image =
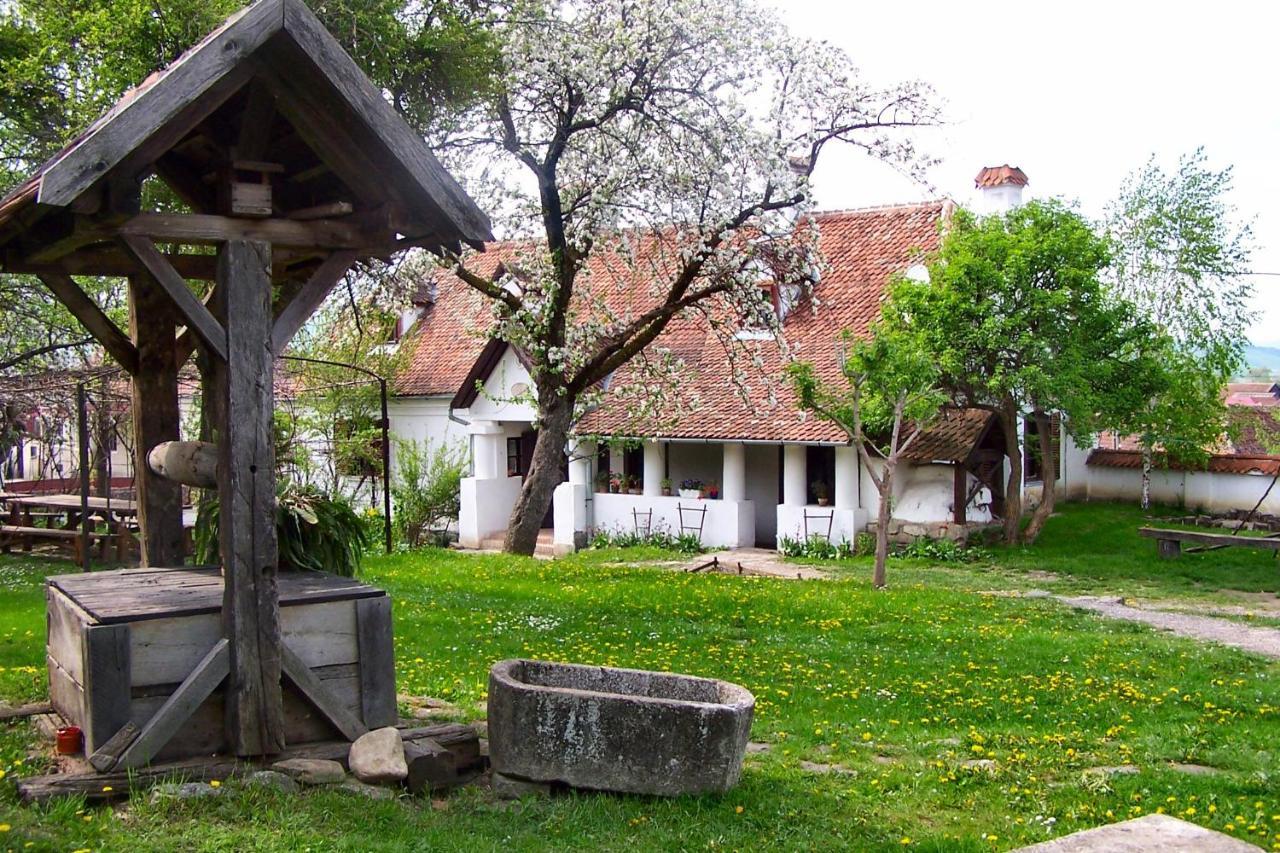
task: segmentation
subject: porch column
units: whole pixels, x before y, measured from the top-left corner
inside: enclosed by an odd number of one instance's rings
[[[806,505],[807,487],[806,479],[807,471],[807,454],[805,446],[789,444],[784,446],[783,471],[783,504],[789,506],[802,506]]]
[[[645,441],[643,447],[643,495],[648,496],[661,496],[661,481],[664,476],[663,453],[662,445],[656,441]]]
[[[853,447],[835,447],[834,504],[837,509],[856,509],[858,505],[858,475],[857,450]]]
[[[724,443],[723,448],[722,498],[726,501],[745,501],[746,478],[745,446],[739,443]]]
[[[569,453],[569,482],[578,485],[590,486],[592,466],[597,450],[596,443],[592,441],[581,441],[575,443],[571,442]]]
[[[484,480],[497,479],[505,475],[504,431],[499,423],[490,421],[474,421],[470,429],[473,439],[474,478]]]

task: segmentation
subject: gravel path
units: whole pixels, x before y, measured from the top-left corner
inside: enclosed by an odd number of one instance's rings
[[[1275,659],[1280,659],[1280,629],[1242,624],[1233,620],[1173,612],[1146,610],[1124,604],[1114,598],[1087,596],[1065,596],[1033,593],[1032,597],[1049,597],[1074,607],[1090,611],[1109,618],[1145,624],[1185,637],[1218,643]]]

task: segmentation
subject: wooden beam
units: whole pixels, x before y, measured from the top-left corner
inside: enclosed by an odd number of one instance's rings
[[[165,259],[150,240],[136,236],[123,236],[121,240],[126,249],[160,287],[166,292],[188,327],[192,328],[205,344],[225,362],[227,356],[227,332],[213,316],[203,302],[193,294],[182,277]]]
[[[83,683],[87,716],[84,721],[85,749],[90,753],[109,740],[122,727],[129,722],[131,710],[131,667],[130,630],[127,625],[89,625],[84,628],[83,642],[85,668],[83,674]]]
[[[398,714],[394,690],[388,688],[395,683],[395,673],[391,598],[385,595],[375,598],[359,599],[356,603],[357,644],[360,670],[362,714],[365,725],[371,729],[395,724]]]
[[[227,360],[212,359],[211,386],[216,405],[214,425],[219,451],[220,550],[225,580],[223,607],[224,635],[231,640],[232,662],[226,701],[228,739],[236,755],[275,754],[284,748],[284,720],[281,687],[281,635],[277,579],[278,547],[275,524],[275,463],[273,441],[273,355],[270,349],[271,321],[271,248],[269,244],[232,240],[220,247],[217,287],[227,320]]]
[[[413,194],[443,212],[463,239],[492,240],[489,220],[433,155],[420,134],[410,128],[302,0],[283,0],[284,28],[327,81],[339,93],[356,116],[373,134],[411,181]]]
[[[182,495],[180,485],[155,474],[146,464],[151,448],[180,438],[180,412],[178,388],[178,365],[174,344],[177,314],[168,296],[148,281],[134,276],[129,282],[130,326],[138,352],[139,369],[132,382],[132,396],[134,447],[134,469],[137,498],[141,566],[180,567],[185,557],[182,515]]]
[[[302,287],[282,309],[273,324],[271,336],[271,349],[277,356],[282,354],[296,333],[321,305],[333,288],[357,260],[358,253],[351,251],[340,251],[327,257]]]
[[[3,267],[5,272],[20,274],[38,274],[54,272],[76,275],[123,277],[146,272],[138,263],[115,247],[98,249],[84,248],[61,257],[56,262],[44,263],[33,263],[23,258],[11,258],[6,260]],[[213,280],[216,268],[216,258],[213,254],[201,255],[178,253],[167,253],[162,256],[186,279],[203,280]]]
[[[334,217],[348,216],[354,212],[354,207],[349,201],[336,201],[288,211],[286,218],[293,220],[304,221]]]
[[[143,726],[139,734],[120,756],[116,765],[122,768],[136,768],[147,764],[172,738],[228,675],[230,666],[230,643],[224,638],[219,640],[178,687]]]
[[[286,219],[244,219],[216,215],[143,213],[120,226],[118,234],[146,237],[156,241],[186,244],[220,244],[229,240],[267,242],[277,246],[313,249],[362,249],[382,245],[392,238],[388,231],[362,229],[356,222],[319,219],[305,222]]]
[[[275,100],[272,91],[262,82],[256,81],[250,84],[245,106],[240,121],[239,135],[235,148],[234,160],[262,160],[266,154],[270,140],[271,127],[276,113]]]
[[[148,164],[154,161],[241,87],[252,71],[247,59],[283,27],[283,0],[260,0],[237,14],[179,62],[169,67],[156,82],[137,93],[133,100],[98,125],[42,174],[38,198],[42,204],[65,207],[131,154],[149,155]]]
[[[353,741],[368,731],[364,724],[347,708],[333,698],[324,685],[305,663],[286,645],[281,645],[281,654],[284,673],[304,697],[349,741]]]
[[[83,291],[68,274],[56,272],[41,273],[37,277],[42,281],[123,369],[131,375],[138,371],[138,353],[130,340]]]

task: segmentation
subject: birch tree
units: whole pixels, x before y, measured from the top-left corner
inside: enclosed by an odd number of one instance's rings
[[[1243,368],[1248,328],[1253,319],[1248,304],[1253,291],[1246,277],[1254,240],[1249,225],[1237,223],[1227,199],[1231,186],[1231,168],[1215,171],[1209,168],[1202,148],[1179,159],[1177,170],[1168,174],[1152,157],[1144,167],[1129,176],[1108,210],[1107,228],[1116,249],[1110,275],[1117,291],[1137,306],[1169,338],[1169,352],[1162,362],[1164,388],[1141,404],[1126,431],[1139,437],[1142,453],[1142,508],[1150,507],[1150,476],[1157,450],[1161,460],[1190,462],[1203,457],[1222,435],[1227,425],[1222,396],[1223,386]]]
[[[834,47],[790,35],[774,13],[747,0],[570,0],[517,5],[497,34],[503,50],[499,92],[471,131],[447,139],[454,161],[504,236],[528,240],[518,258],[494,270],[466,254],[447,258],[447,267],[493,304],[492,334],[510,343],[530,367],[539,428],[532,462],[509,522],[505,549],[530,554],[560,473],[567,436],[602,381],[643,352],[637,384],[659,398],[678,378],[679,363],[653,345],[673,318],[701,313],[710,319],[731,358],[745,349],[733,333],[744,322],[774,322],[759,286],[764,278],[801,285],[813,276],[815,234],[801,217],[811,206],[809,179],[822,152],[834,143],[848,143],[913,175],[924,168],[910,129],[937,120],[930,91],[918,82],[878,87],[863,78],[846,55]],[[622,310],[607,295],[608,282],[592,281],[587,260],[604,252],[624,267],[617,280],[638,288]]]
[[[846,431],[879,495],[873,584],[877,589],[885,587],[889,529],[893,513],[895,474],[902,455],[936,419],[946,398],[938,384],[941,377],[933,358],[917,335],[876,324],[869,339],[859,341],[846,332],[842,341],[849,350],[840,367],[842,382],[834,385],[823,381],[812,363],[797,361],[788,365],[788,376],[801,406]]]

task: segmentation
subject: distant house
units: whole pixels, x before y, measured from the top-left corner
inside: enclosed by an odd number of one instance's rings
[[[836,542],[854,537],[877,514],[878,493],[844,432],[800,410],[784,383],[762,381],[779,375],[785,358],[771,336],[742,332],[758,348],[759,372],[747,377],[745,402],[722,344],[704,318],[675,321],[650,347],[666,349],[682,361],[679,413],[646,420],[636,416],[632,368],[624,365],[608,382],[604,400],[578,423],[579,444],[566,457],[566,478],[545,521],[559,552],[577,547],[591,530],[664,528],[698,532],[707,546],[777,546],[783,539],[819,535]],[[416,298],[417,321],[404,340],[412,349],[407,368],[397,377],[390,421],[397,436],[433,442],[468,442],[474,467],[462,486],[461,542],[472,548],[502,537],[536,438],[533,407],[519,399],[532,382],[517,353],[503,342],[485,340],[491,310],[463,283],[444,275]],[[944,201],[814,214],[827,266],[808,299],[773,292],[784,338],[795,356],[810,361],[829,379],[839,376],[838,336],[844,328],[862,334],[878,316],[886,286],[895,275],[923,273],[922,256],[936,249],[953,203]],[[951,409],[910,449],[898,479],[894,531],[898,536],[959,536],[998,517],[1003,510],[1004,442],[997,420],[987,411]],[[592,256],[588,278],[619,314],[646,298],[649,282],[634,280],[633,269],[598,251]],[[1000,167],[980,173],[978,185],[994,209],[1019,202],[1026,177],[1019,169]],[[677,494],[684,480],[715,486],[719,496],[710,500]],[[488,248],[481,261],[493,265],[517,251],[510,243]],[[610,477],[634,486],[611,493]]]
[[[1259,407],[1280,407],[1280,383],[1266,382],[1234,382],[1228,384],[1226,402],[1230,406]]]

